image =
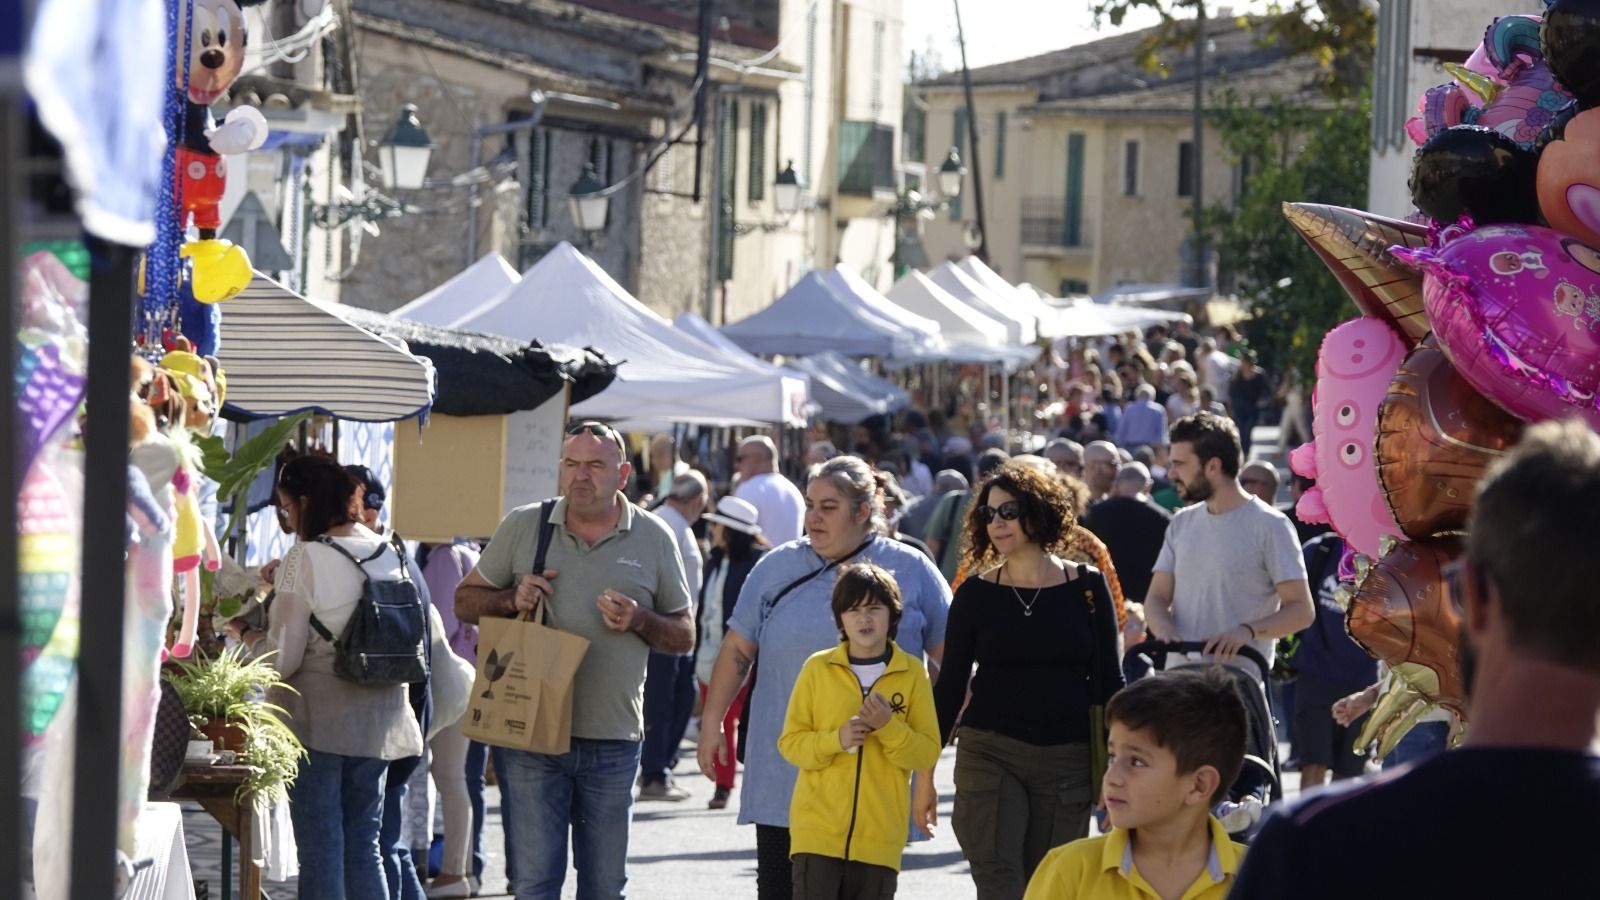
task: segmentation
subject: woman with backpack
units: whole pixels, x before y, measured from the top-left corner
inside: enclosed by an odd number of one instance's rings
[[[300,867],[299,896],[304,899],[387,900],[388,892],[379,848],[384,776],[390,761],[422,754],[423,735],[408,701],[407,685],[354,673],[328,636],[345,636],[348,623],[376,589],[409,581],[405,562],[393,545],[361,524],[361,504],[354,479],[333,459],[310,455],[294,458],[281,468],[275,494],[280,521],[300,539],[285,555],[276,574],[276,593],[265,633],[233,624],[230,629],[255,657],[274,652],[270,660],[293,691],[275,689],[268,699],[289,713],[288,725],[309,753],[289,791]]]

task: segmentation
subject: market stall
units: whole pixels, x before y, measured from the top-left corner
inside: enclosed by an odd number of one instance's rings
[[[722,327],[724,336],[751,354],[797,356],[833,350],[850,357],[887,357],[919,349],[927,343],[928,327],[938,327],[931,322],[920,331],[909,331],[893,312],[887,315],[841,288],[839,276],[813,270],[800,278],[793,286],[764,310]]]
[[[844,424],[853,424],[872,416],[893,413],[909,406],[909,395],[891,383],[868,372],[840,353],[829,351],[790,360],[792,367],[807,374],[812,380],[813,397],[820,408],[818,416],[824,420]]]
[[[1015,346],[1034,343],[1038,337],[1037,319],[999,297],[954,263],[947,261],[927,272],[929,279],[958,300],[974,308],[981,313],[1006,325],[1008,343]]]
[[[395,317],[437,326],[451,326],[480,306],[487,300],[500,294],[520,280],[520,274],[498,253],[491,252],[464,270],[426,293],[393,311]]]

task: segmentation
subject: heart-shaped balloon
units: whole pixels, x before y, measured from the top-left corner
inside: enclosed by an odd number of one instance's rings
[[[1406,681],[1433,701],[1465,715],[1465,701],[1460,668],[1460,611],[1444,588],[1442,568],[1463,553],[1459,538],[1443,537],[1397,544],[1370,568],[1353,595],[1347,616],[1347,631],[1366,651],[1401,673],[1411,673]]]
[[[1442,349],[1471,386],[1513,415],[1529,422],[1580,414],[1594,427],[1600,430],[1600,411],[1595,404],[1600,385],[1600,250],[1551,229],[1537,226],[1499,225],[1478,228],[1446,241],[1436,250],[1395,249],[1395,255],[1425,270],[1425,305]]]
[[[1393,516],[1407,536],[1420,539],[1465,527],[1477,484],[1490,465],[1521,438],[1523,423],[1483,397],[1456,371],[1431,335],[1408,355],[1389,387],[1379,412],[1376,443],[1379,481]]]
[[[1600,109],[1577,113],[1559,129],[1554,128],[1540,158],[1537,173],[1537,189],[1540,207],[1546,219],[1553,228],[1591,244],[1600,245]]]
[[[1407,351],[1400,337],[1384,321],[1364,316],[1341,324],[1326,334],[1319,352],[1316,387],[1312,395],[1314,441],[1291,454],[1291,467],[1297,474],[1315,479],[1318,485],[1303,493],[1296,510],[1304,522],[1329,522],[1351,547],[1369,556],[1378,557],[1383,536],[1401,533],[1386,504],[1378,483],[1373,448],[1380,404]]]

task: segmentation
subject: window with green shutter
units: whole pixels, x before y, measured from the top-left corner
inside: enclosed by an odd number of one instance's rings
[[[1004,178],[1005,173],[1007,112],[1002,110],[996,113],[995,158],[995,176],[997,180]]]
[[[751,103],[748,169],[748,200],[753,203],[764,200],[766,184],[768,180],[765,151],[767,120],[767,105],[763,102],[755,101]]]
[[[1066,191],[1062,241],[1063,246],[1076,247],[1083,245],[1082,222],[1086,136],[1081,133],[1070,133],[1068,139],[1067,154]]]

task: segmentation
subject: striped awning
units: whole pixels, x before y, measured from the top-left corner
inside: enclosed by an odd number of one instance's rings
[[[350,421],[381,422],[410,418],[426,412],[433,402],[436,381],[431,363],[343,319],[338,305],[305,298],[257,272],[249,287],[222,307],[221,344],[218,356],[227,377],[226,412],[233,418],[277,417],[309,409]]]

